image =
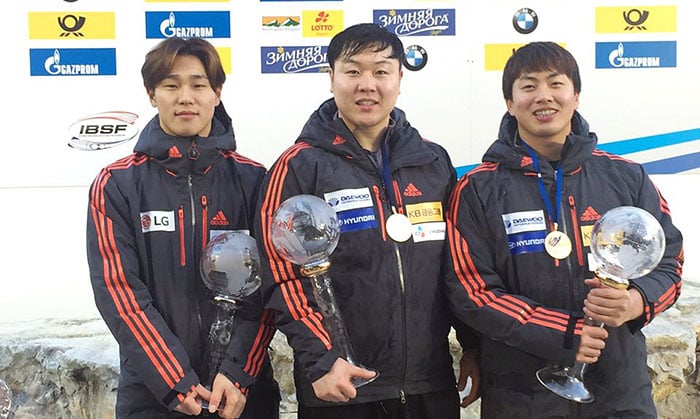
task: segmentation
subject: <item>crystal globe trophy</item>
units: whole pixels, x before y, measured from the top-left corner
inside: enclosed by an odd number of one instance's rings
[[[597,266],[595,270],[596,275],[603,284],[612,288],[625,289],[629,288],[629,280],[641,277],[652,271],[662,259],[665,249],[665,236],[661,225],[650,213],[637,207],[621,206],[608,211],[597,221],[592,230],[590,245],[592,256]],[[564,398],[581,403],[589,403],[595,400],[595,395],[584,385],[583,376],[588,363],[576,362],[573,367],[550,366],[539,370],[537,376],[539,382],[553,392]],[[602,327],[602,322],[598,322],[587,316],[583,319],[586,325]]]
[[[215,318],[210,328],[207,343],[208,372],[204,382],[209,390],[223,360],[233,333],[235,311],[242,305],[242,299],[252,294],[259,288],[261,280],[259,274],[259,258],[255,239],[245,233],[229,231],[217,236],[206,245],[200,260],[200,274],[205,285],[214,293],[213,302],[216,306]],[[209,405],[203,401],[202,405],[205,410]]]
[[[0,419],[5,419],[9,418],[11,411],[12,398],[12,394],[11,390],[1,378],[0,381]]]
[[[315,195],[298,195],[288,199],[282,203],[275,213],[271,228],[272,242],[277,252],[285,259],[300,266],[300,274],[311,279],[314,296],[323,316],[323,325],[329,333],[333,344],[340,356],[352,365],[367,369],[356,361],[343,319],[336,300],[331,278],[328,273],[330,266],[329,256],[336,248],[340,234],[339,221],[335,212],[325,201]],[[356,388],[371,382],[378,376],[379,372],[372,370],[377,374],[368,380],[354,376],[351,381]]]

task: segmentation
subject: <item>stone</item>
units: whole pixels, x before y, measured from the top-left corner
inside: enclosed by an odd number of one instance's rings
[[[0,323],[0,379],[4,380],[13,392],[13,419],[89,418],[91,419],[113,418],[118,378],[118,346],[100,318],[69,320],[59,319],[6,323]],[[696,370],[698,345],[700,334],[700,286],[698,282],[685,280],[681,299],[672,308],[661,314],[642,331],[647,338],[648,362],[659,418],[688,419],[700,417],[700,379]],[[295,419],[297,407],[292,374],[293,356],[283,334],[277,333],[271,344],[270,354],[282,394],[281,419]],[[479,401],[462,410],[462,419],[479,418]],[[451,349],[457,366],[460,347],[451,335]]]

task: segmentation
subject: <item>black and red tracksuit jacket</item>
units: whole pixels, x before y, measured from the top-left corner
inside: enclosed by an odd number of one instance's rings
[[[312,194],[322,198],[334,208],[342,225],[339,243],[330,257],[331,265],[329,272],[357,361],[380,372],[376,381],[357,389],[357,397],[348,403],[362,403],[442,390],[456,386],[448,344],[451,319],[441,277],[441,265],[444,247],[444,209],[456,176],[448,156],[442,147],[422,139],[417,130],[411,127],[400,110],[394,109],[391,115],[394,125],[387,139],[390,164],[390,184],[386,185],[372,160],[339,118],[334,100],[330,99],[312,114],[295,144],[284,152],[266,176],[256,223],[256,231],[262,263],[264,296],[268,302],[267,306],[277,312],[277,326],[286,336],[294,352],[298,401],[307,406],[328,405],[315,397],[311,383],[325,374],[338,357],[314,299],[310,280],[300,275],[298,267],[284,260],[274,248],[270,229],[275,212],[282,202],[295,195]],[[385,221],[391,213],[389,193],[399,210],[411,219],[414,235],[405,243],[396,243],[387,236]]]
[[[183,138],[168,135],[160,129],[158,115],[148,123],[136,144],[134,153],[113,163],[101,171],[90,188],[87,227],[87,253],[96,306],[119,344],[121,369],[117,405],[117,416],[135,417],[172,410],[189,390],[206,378],[205,344],[215,308],[211,301],[212,294],[204,285],[199,272],[199,261],[203,248],[210,239],[226,230],[251,230],[258,190],[265,172],[264,167],[235,152],[235,142],[230,119],[221,105],[215,111],[211,136]],[[264,362],[268,362],[265,348],[272,336],[273,328],[258,325],[262,302],[245,305],[236,326],[236,333],[220,371],[244,388],[250,385]]]
[[[502,400],[503,411],[495,412],[482,408],[482,413],[488,418],[519,411],[523,417],[568,416],[567,402],[548,392],[534,377],[538,369],[551,364],[573,364],[581,333],[583,301],[589,291],[583,280],[593,276],[588,263],[590,236],[593,225],[606,211],[619,206],[635,206],[647,210],[660,221],[666,236],[665,254],[657,268],[647,275],[631,281],[631,285],[642,293],[645,306],[644,315],[619,328],[608,328],[609,338],[598,362],[589,366],[585,375],[586,383],[596,396],[595,402],[583,406],[583,415],[607,417],[623,412],[654,416],[650,379],[647,371],[645,338],[640,329],[676,301],[680,294],[683,257],[681,233],[673,226],[668,205],[639,164],[596,148],[597,138],[580,115],[575,113],[572,123],[573,133],[567,137],[561,156],[563,183],[559,229],[567,233],[573,244],[573,251],[568,258],[558,261],[549,256],[544,249],[544,235],[552,226],[538,188],[538,178],[531,158],[517,137],[517,121],[509,115],[504,116],[498,139],[486,152],[480,165],[460,179],[453,192],[448,209],[448,230],[450,253],[447,281],[451,306],[456,316],[483,333],[481,355],[483,397]],[[541,171],[551,202],[555,206],[555,173],[551,163],[540,156]]]

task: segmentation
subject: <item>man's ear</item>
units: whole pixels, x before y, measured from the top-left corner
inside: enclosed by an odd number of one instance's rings
[[[147,93],[152,107],[157,107],[157,104],[155,100],[155,92],[152,90],[148,90]]]
[[[512,108],[513,106],[513,101],[509,99],[507,99],[505,100],[506,104],[508,113],[512,116],[513,116]]]

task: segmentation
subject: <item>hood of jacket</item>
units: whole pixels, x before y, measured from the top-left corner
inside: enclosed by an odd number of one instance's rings
[[[501,121],[498,138],[489,148],[482,159],[483,162],[497,162],[511,169],[531,172],[535,171],[532,160],[527,150],[522,145],[522,141],[519,136],[517,126],[517,121],[513,116],[506,112]],[[597,137],[595,133],[589,131],[589,123],[575,110],[572,120],[572,131],[567,137],[561,153],[561,162],[564,173],[571,173],[583,164],[590,156],[597,143]],[[549,164],[541,164],[541,169],[543,173],[553,170]],[[540,156],[541,163],[547,160]]]
[[[134,148],[135,152],[142,153],[152,157],[170,171],[178,175],[201,174],[214,162],[223,151],[235,151],[236,147],[235,138],[231,120],[222,103],[215,108],[210,135],[206,137],[194,136],[187,137],[173,136],[166,133],[161,128],[158,115],[154,116],[143,129]]]
[[[335,100],[331,98],[322,103],[320,107],[313,113],[303,128],[296,142],[305,142],[311,145],[352,160],[369,171],[376,170],[367,153],[361,146],[342,119],[338,117],[338,110]],[[411,126],[402,110],[394,108],[390,115],[392,122],[386,133],[386,137],[390,158],[390,165],[392,169],[409,165],[420,165],[428,163],[438,158],[434,151],[426,145],[418,131]]]

